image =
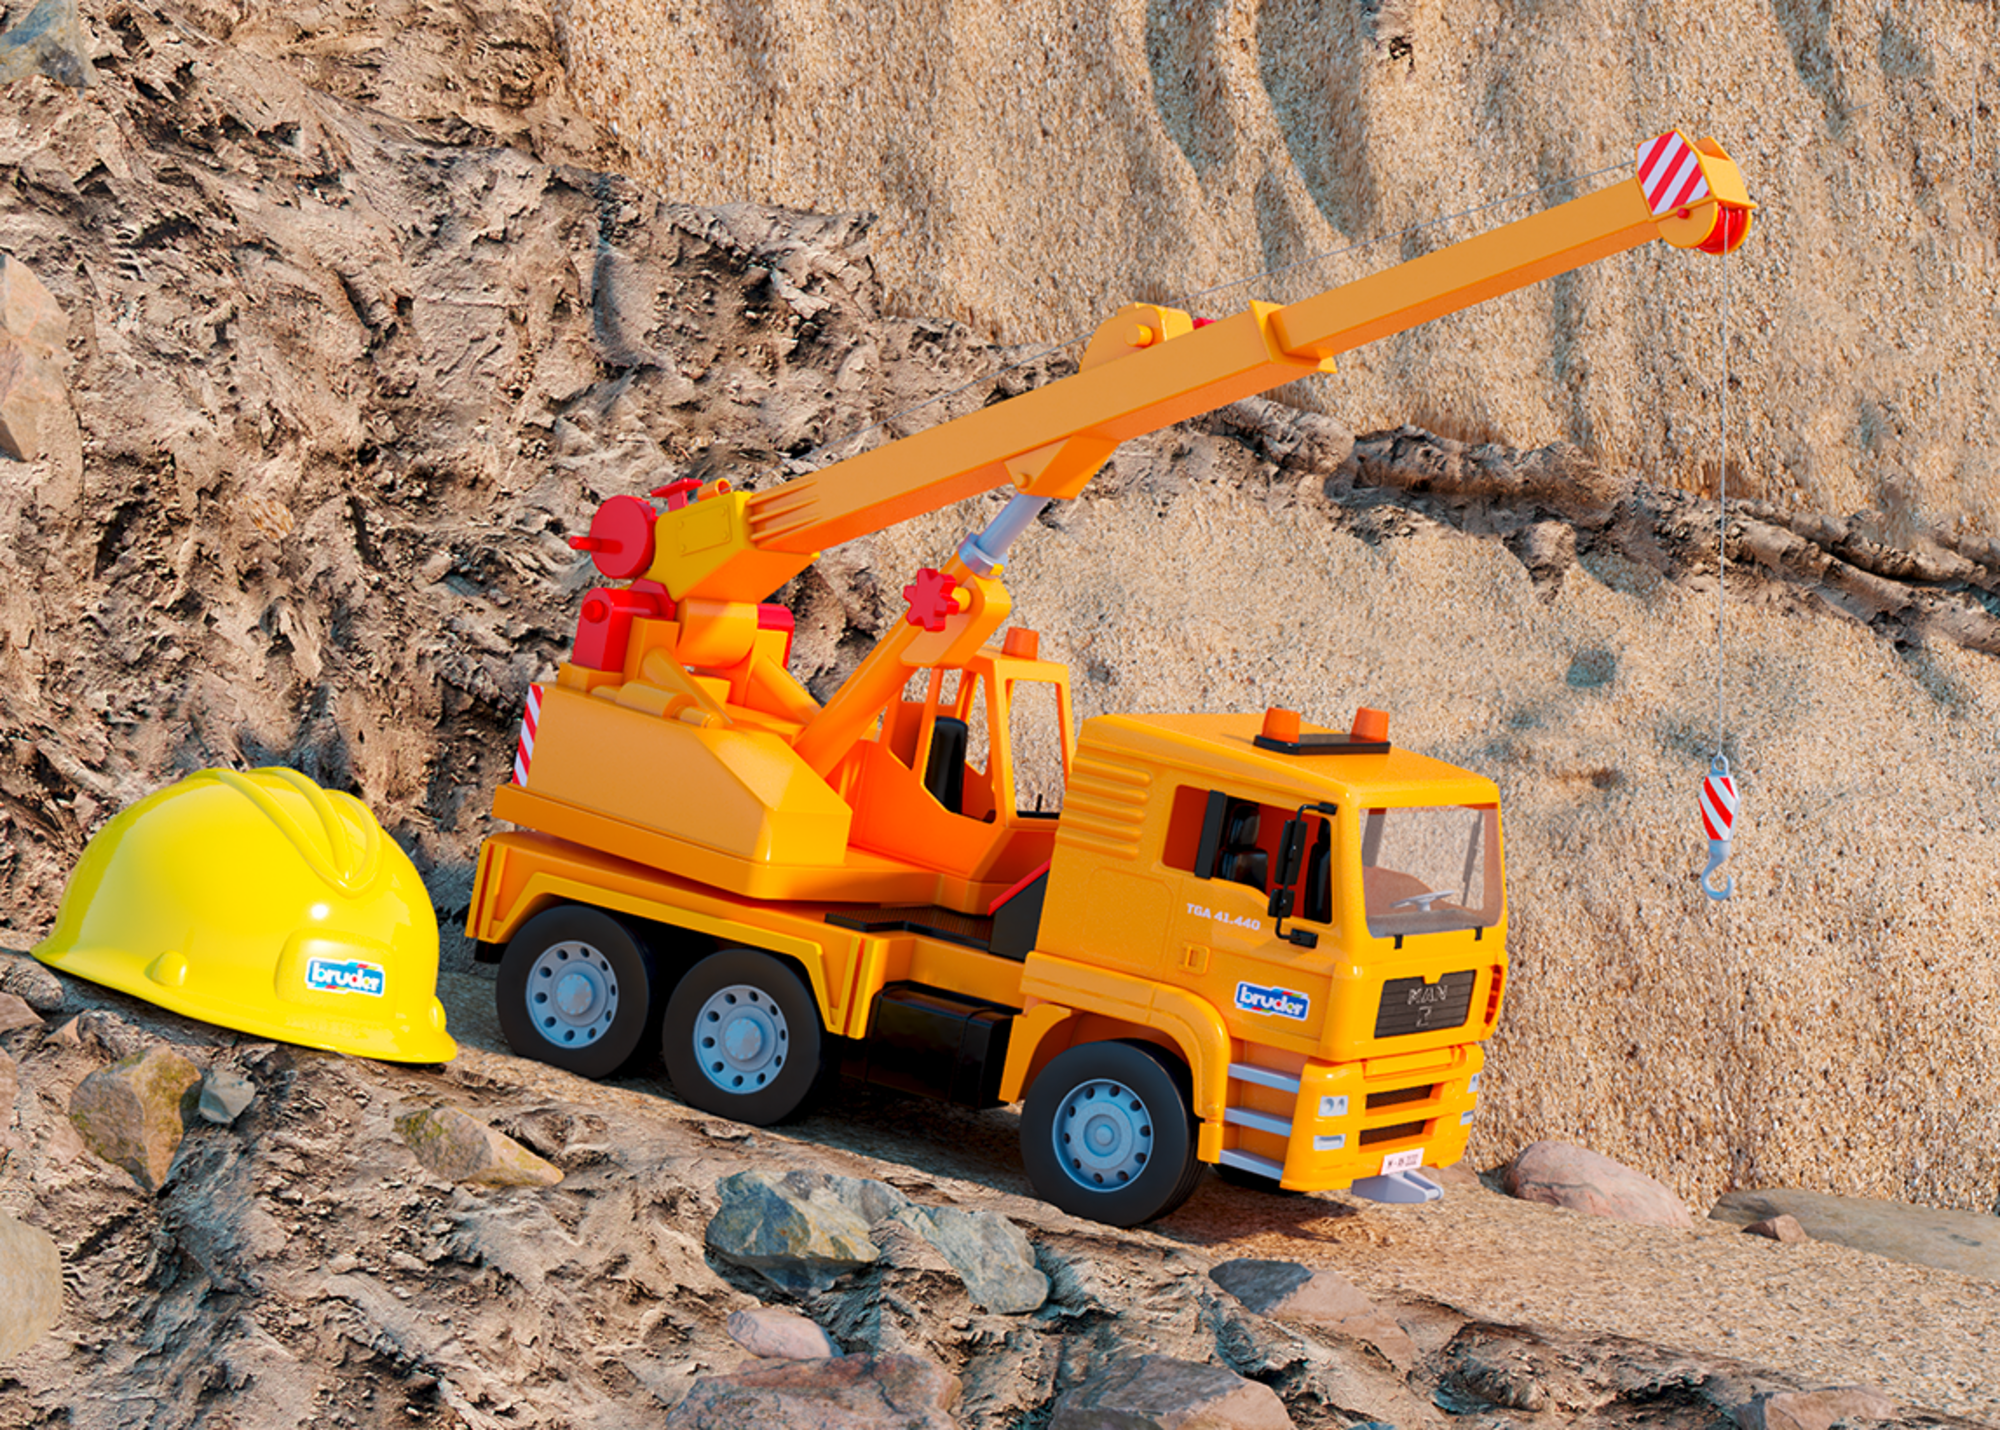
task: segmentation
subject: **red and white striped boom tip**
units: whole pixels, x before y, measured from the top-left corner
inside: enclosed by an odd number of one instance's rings
[[[1637,146],[1638,177],[1654,218],[1663,217],[1682,207],[1710,197],[1710,190],[1695,150],[1679,131],[1672,131]]]

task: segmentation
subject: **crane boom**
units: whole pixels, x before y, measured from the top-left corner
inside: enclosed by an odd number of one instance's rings
[[[1693,146],[1709,194],[1695,203],[1657,213],[1640,173],[1578,199],[1287,306],[1256,304],[1229,319],[1197,326],[1176,310],[1134,304],[1103,325],[1077,374],[746,497],[747,543],[760,552],[803,556],[1010,482],[1029,496],[1074,498],[1119,443],[1316,372],[1330,371],[1337,354],[1659,238],[1683,247],[1734,247],[1743,235],[1750,205],[1735,165],[1712,139]],[[737,600],[754,599],[725,568],[685,587],[689,593]]]

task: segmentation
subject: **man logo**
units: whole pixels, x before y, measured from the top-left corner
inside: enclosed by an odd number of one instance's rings
[[[307,964],[306,982],[309,989],[358,993],[381,998],[386,985],[386,974],[383,966],[357,959],[342,961],[313,958]]]
[[[1309,1014],[1310,1001],[1306,994],[1275,987],[1262,987],[1241,981],[1237,986],[1234,1000],[1237,1007],[1251,1012],[1275,1015],[1297,1021],[1305,1021]]]

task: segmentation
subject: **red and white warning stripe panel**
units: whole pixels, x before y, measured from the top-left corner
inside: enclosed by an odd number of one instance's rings
[[[1732,836],[1733,826],[1739,805],[1739,796],[1734,778],[1726,774],[1712,773],[1703,779],[1700,802],[1703,820],[1707,836],[1711,840],[1729,840]]]
[[[523,787],[527,786],[529,769],[531,764],[539,715],[540,697],[540,685],[531,685],[526,702],[513,770],[513,783]]]
[[[1638,177],[1654,217],[1663,217],[1681,207],[1708,198],[1710,191],[1697,154],[1681,133],[1673,131],[1637,146]]]

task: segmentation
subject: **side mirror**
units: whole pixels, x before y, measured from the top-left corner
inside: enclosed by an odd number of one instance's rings
[[[1293,913],[1297,898],[1295,887],[1298,881],[1307,839],[1306,820],[1296,816],[1286,820],[1282,827],[1276,874],[1267,906],[1267,914],[1280,921]]]

